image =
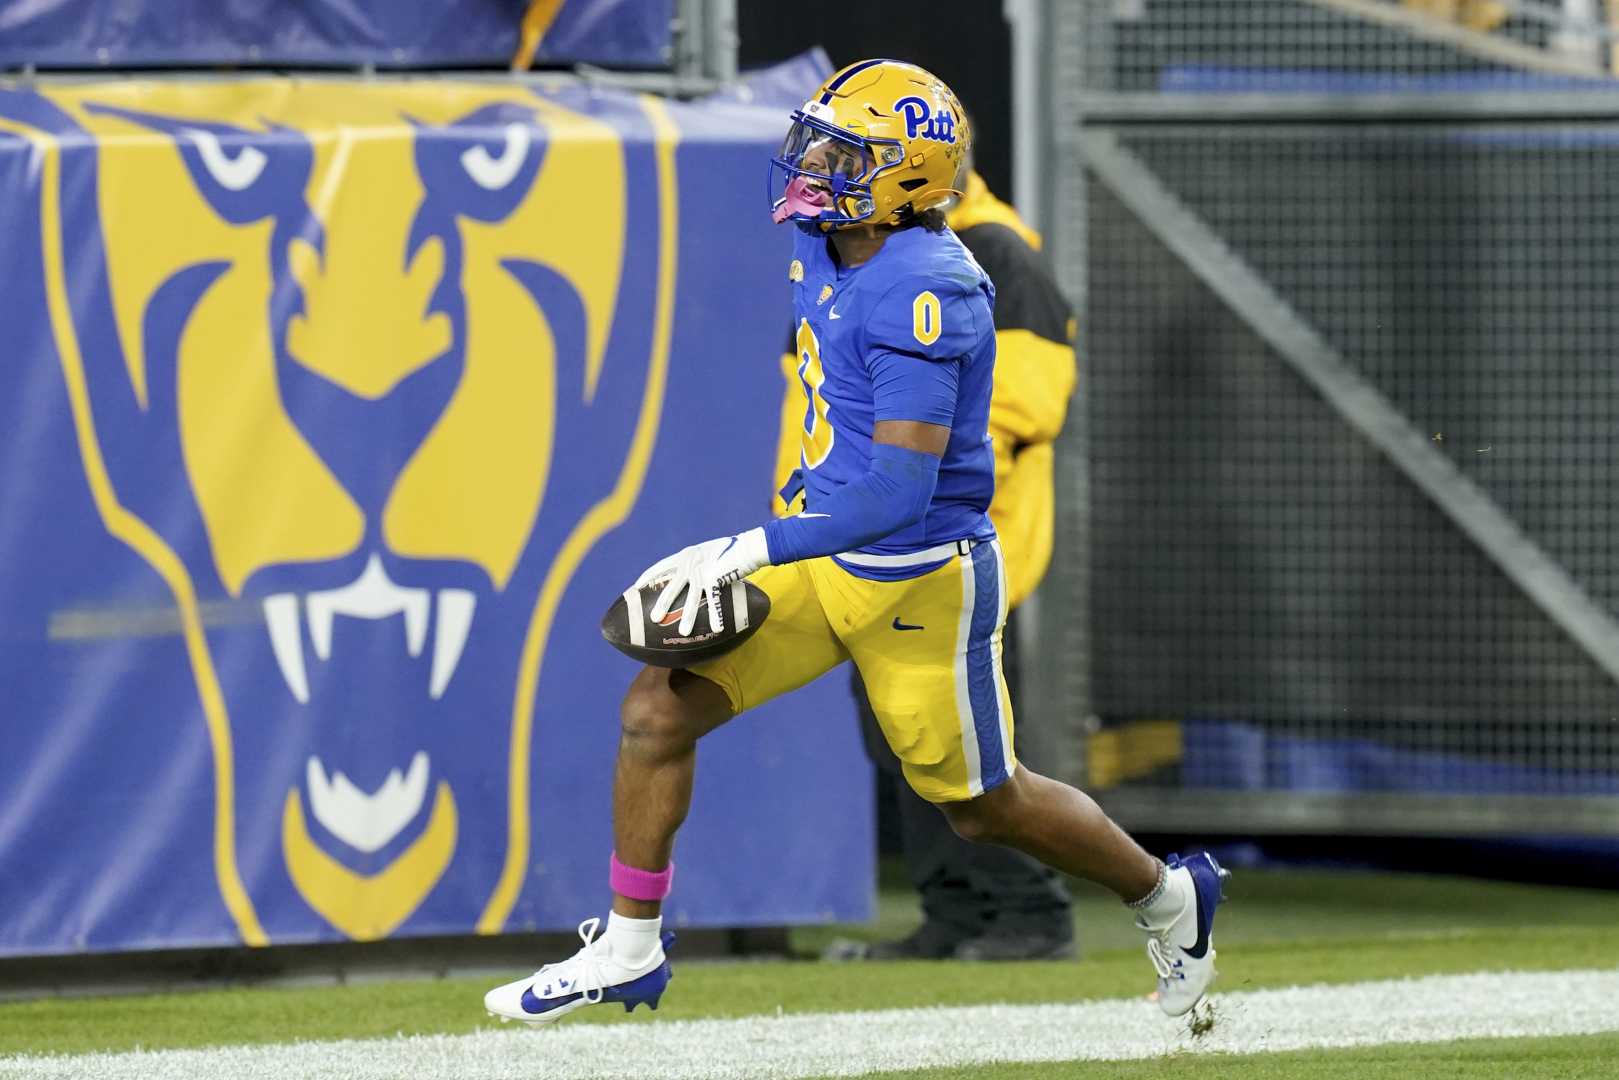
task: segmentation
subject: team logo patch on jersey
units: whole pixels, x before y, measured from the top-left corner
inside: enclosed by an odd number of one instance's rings
[[[830,299],[833,293],[833,287],[829,284],[823,286],[821,292],[818,297],[817,302],[817,306],[824,305]]]
[[[892,109],[905,120],[907,137],[911,139],[922,138],[947,144],[955,144],[957,120],[947,108],[932,110],[929,102],[922,97],[911,95],[896,100]]]
[[[804,268],[802,262],[797,259],[793,259],[790,264],[788,275],[789,281],[795,283],[802,282],[804,275]]]

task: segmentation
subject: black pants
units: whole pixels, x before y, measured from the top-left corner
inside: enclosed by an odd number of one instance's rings
[[[888,746],[869,703],[859,672],[851,666],[853,691],[857,702],[866,749],[876,765],[894,778],[901,847],[913,886],[920,894],[926,919],[958,933],[964,941],[990,932],[1040,935],[1066,940],[1071,932],[1070,897],[1059,875],[1025,853],[996,845],[972,843],[958,838],[939,809],[914,793],[900,775],[900,763]],[[1004,632],[1003,666],[1010,689],[1017,688],[1017,663],[1013,622],[1010,616]]]

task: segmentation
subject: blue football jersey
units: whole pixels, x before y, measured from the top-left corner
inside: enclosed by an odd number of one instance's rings
[[[987,432],[996,347],[992,283],[954,233],[913,227],[892,232],[876,255],[858,267],[843,268],[832,258],[825,235],[798,230],[794,247],[795,347],[807,399],[801,460],[807,512],[814,512],[818,499],[869,471],[875,414],[872,361],[894,352],[959,367],[955,410],[933,497],[922,521],[859,550],[862,555],[904,556],[962,539],[987,540],[995,536],[987,511],[994,493],[993,451]],[[857,566],[838,560],[846,570],[867,578],[896,579],[924,574],[939,563],[894,567]],[[920,401],[913,415],[901,415],[890,408],[883,418],[938,421]]]

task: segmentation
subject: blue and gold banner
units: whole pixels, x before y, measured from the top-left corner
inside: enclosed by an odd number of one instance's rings
[[[604,907],[618,702],[634,671],[598,634],[602,610],[647,563],[684,544],[753,524],[768,515],[789,238],[768,223],[761,178],[785,122],[779,112],[726,104],[684,105],[596,90],[542,95],[514,85],[262,80],[223,83],[121,82],[0,93],[0,268],[9,390],[0,399],[0,893],[0,955],[564,928]],[[841,678],[835,675],[707,739],[670,913],[675,924],[746,925],[863,917],[873,882],[870,784]]]
[[[506,65],[518,48],[520,26],[532,0],[434,0],[430,3],[393,0],[299,0],[298,4],[253,0],[0,0],[0,67],[91,67],[255,65],[358,67],[366,64],[397,67]],[[562,0],[546,29],[535,59],[542,65],[592,64],[649,68],[669,67],[675,0]]]

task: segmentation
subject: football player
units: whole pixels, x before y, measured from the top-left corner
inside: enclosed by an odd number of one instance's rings
[[[1015,714],[1019,702],[1017,606],[1035,590],[1051,561],[1054,538],[1054,443],[1062,429],[1077,378],[1072,311],[1038,252],[1043,239],[970,168],[971,152],[962,198],[948,211],[947,224],[995,284],[996,355],[988,429],[995,453],[995,493],[988,512],[997,532],[1004,563],[1008,616],[1002,632],[1001,658]],[[869,944],[838,937],[822,953],[827,959],[921,959],[1026,960],[1069,958],[1076,954],[1071,900],[1059,874],[1015,848],[961,841],[938,810],[906,787],[856,669],[850,679],[867,753],[882,773],[896,781],[889,808],[896,812],[900,853],[922,901],[923,922],[906,937]],[[781,359],[785,379],[775,485],[779,488],[800,465],[804,399],[795,345]],[[795,511],[777,496],[771,507],[778,517]]]
[[[666,582],[649,614],[656,621],[681,605],[680,634],[689,636],[705,603],[718,627],[718,588],[747,576],[771,597],[771,616],[740,648],[684,671],[647,667],[635,678],[624,702],[613,799],[615,849],[608,863],[614,902],[604,931],[593,918],[579,927],[584,945],[574,956],[486,994],[486,1009],[503,1018],[543,1023],[595,1002],[656,1005],[670,978],[660,911],[673,882],[673,839],[690,806],[697,740],[745,710],[800,687],[848,659],[858,665],[876,715],[912,789],[939,808],[962,838],[1014,847],[1058,870],[1106,885],[1133,910],[1158,978],[1160,1006],[1171,1016],[1191,1010],[1213,977],[1212,923],[1224,873],[1208,854],[1161,862],[1142,849],[1081,792],[1019,766],[1000,655],[1008,588],[989,510],[995,465],[987,430],[995,352],[994,286],[945,223],[944,210],[960,192],[972,132],[959,102],[939,78],[911,64],[875,59],[852,64],[830,77],[793,117],[780,154],[771,161],[772,217],[797,232],[788,274],[795,294],[795,343],[806,400],[801,445],[802,513],[688,547],[650,567],[635,584]]]

